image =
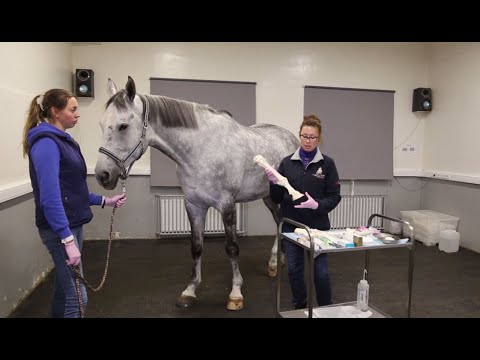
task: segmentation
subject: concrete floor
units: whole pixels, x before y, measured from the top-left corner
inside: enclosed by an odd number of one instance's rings
[[[202,282],[197,292],[197,302],[192,308],[182,309],[175,306],[176,299],[185,288],[191,270],[190,243],[188,239],[128,240],[118,240],[113,242],[109,271],[106,283],[100,291],[95,293],[89,292],[89,302],[86,315],[90,318],[143,318],[147,317],[184,318],[276,318],[276,299],[277,279],[266,276],[266,270],[273,237],[241,237],[239,241],[240,247],[240,268],[243,278],[244,309],[237,312],[228,311],[225,306],[231,287],[231,267],[224,250],[223,240],[219,238],[206,238],[202,262]],[[444,253],[435,246],[427,247],[417,241],[415,253],[411,316],[420,318],[469,317],[480,317],[480,254],[462,248],[456,253]],[[370,304],[393,317],[406,317],[408,261],[409,250],[405,248],[378,250],[370,251]],[[328,254],[334,303],[353,301],[356,297],[356,286],[362,275],[365,257],[363,252]],[[50,316],[50,301],[54,274],[50,274],[9,317],[14,318],[46,318]],[[99,285],[105,264],[107,241],[87,241],[82,255],[86,279],[94,286]],[[283,267],[281,311],[291,309],[289,287],[285,268]]]

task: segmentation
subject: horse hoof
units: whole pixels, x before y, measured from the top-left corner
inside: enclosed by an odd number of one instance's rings
[[[269,267],[268,270],[268,276],[273,278],[277,276],[277,267]]]
[[[177,299],[176,304],[176,306],[182,308],[186,308],[190,307],[196,302],[196,298],[191,296],[186,296],[182,295]]]
[[[243,298],[229,298],[227,305],[227,309],[230,310],[235,311],[242,310],[243,308]]]

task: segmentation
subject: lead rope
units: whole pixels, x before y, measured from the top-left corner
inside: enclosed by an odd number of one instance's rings
[[[110,219],[109,234],[109,238],[107,250],[106,261],[104,272],[102,279],[100,283],[96,288],[89,284],[79,271],[79,266],[71,266],[75,274],[75,280],[77,295],[79,303],[81,318],[85,318],[85,311],[81,294],[80,281],[82,281],[88,288],[94,292],[99,291],[103,286],[106,280],[108,270],[111,248],[113,229],[113,225],[114,217],[117,207],[114,205]],[[122,188],[122,192],[125,196],[126,192],[126,180],[121,179]]]

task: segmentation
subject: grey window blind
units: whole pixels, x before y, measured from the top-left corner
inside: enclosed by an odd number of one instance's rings
[[[322,132],[323,142],[320,146],[321,151],[334,159],[341,179],[345,180],[368,179],[379,180],[393,178],[393,131],[394,109],[394,91],[305,86],[304,93],[304,114],[316,114],[322,122]]]
[[[150,93],[153,95],[160,95],[209,105],[218,110],[226,110],[242,125],[249,126],[256,123],[256,83],[248,82],[198,80],[155,78],[150,78]],[[155,148],[151,148],[150,159],[151,176],[150,181],[150,186],[180,186],[176,173],[176,165],[174,161]]]

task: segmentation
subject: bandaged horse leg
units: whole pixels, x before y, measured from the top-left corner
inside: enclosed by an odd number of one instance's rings
[[[278,236],[276,236],[273,246],[271,250],[271,254],[268,265],[268,276],[272,277],[276,277],[277,273],[277,266],[278,266],[277,262],[278,240]],[[277,226],[276,230],[280,221],[280,217],[279,206],[273,202],[270,196],[263,198],[265,204],[272,214],[274,220]],[[284,264],[284,254],[281,256],[282,262],[282,267]]]
[[[294,201],[305,198],[304,194],[298,191],[291,186],[287,178],[277,172],[266,160],[262,155],[258,155],[253,158],[254,162],[265,169],[270,169],[278,180],[277,185],[285,187],[288,192],[291,196]]]
[[[193,262],[192,265],[192,273],[187,288],[185,289],[177,300],[176,305],[184,308],[189,307],[195,303],[196,299],[196,295],[195,293],[198,286],[201,282],[201,257],[203,249],[203,233],[205,225],[205,221],[208,208],[200,207],[190,202],[186,198],[185,205],[191,227],[191,253]]]
[[[243,296],[241,292],[243,281],[239,268],[238,260],[239,256],[239,246],[237,241],[236,222],[236,214],[235,203],[233,202],[227,206],[221,211],[225,230],[225,248],[227,255],[231,261],[233,277],[232,280],[232,288],[227,304],[227,310],[239,310],[243,309]]]

